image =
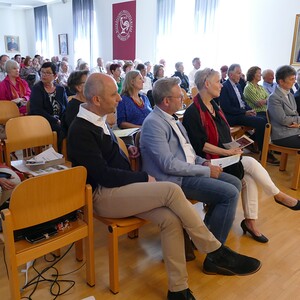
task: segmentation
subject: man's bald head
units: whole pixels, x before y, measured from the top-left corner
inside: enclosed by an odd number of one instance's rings
[[[85,84],[84,91],[84,95],[87,100],[87,102],[91,103],[94,96],[98,96],[103,95],[105,91],[105,87],[108,82],[113,80],[110,76],[102,73],[92,73],[88,78]]]

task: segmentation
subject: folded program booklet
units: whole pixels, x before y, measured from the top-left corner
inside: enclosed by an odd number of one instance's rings
[[[233,141],[229,143],[224,143],[223,145],[226,149],[239,148],[243,148],[248,146],[253,143],[255,142],[247,136],[245,135],[243,135],[243,136],[234,141]]]

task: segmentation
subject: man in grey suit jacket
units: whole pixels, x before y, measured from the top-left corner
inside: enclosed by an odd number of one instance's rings
[[[282,146],[294,148],[300,148],[300,117],[297,111],[297,107],[294,96],[290,90],[295,82],[296,76],[296,72],[294,68],[288,65],[286,65],[278,68],[276,72],[276,78],[277,86],[274,92],[270,95],[267,106],[270,120],[272,127],[271,138],[273,143]]]
[[[178,77],[161,79],[154,83],[153,91],[153,95],[156,106],[144,121],[141,132],[140,146],[144,170],[158,181],[170,181],[180,185],[187,198],[197,200],[208,204],[208,210],[205,217],[205,223],[210,230],[221,243],[225,242],[233,222],[235,215],[236,207],[241,187],[241,181],[234,176],[222,172],[222,168],[218,166],[212,166],[210,162],[196,155],[190,143],[185,129],[180,122],[176,121],[175,112],[179,110],[182,106],[182,93],[180,87],[180,80]]]

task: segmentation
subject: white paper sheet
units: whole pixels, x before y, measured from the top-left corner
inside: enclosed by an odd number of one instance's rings
[[[237,154],[235,155],[222,158],[214,159],[211,160],[211,164],[215,166],[219,166],[223,168],[224,168],[233,164],[237,163],[240,159],[240,154]]]

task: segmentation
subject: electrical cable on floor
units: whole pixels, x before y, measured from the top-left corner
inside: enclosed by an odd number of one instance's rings
[[[66,251],[62,256],[58,256],[52,253],[53,260],[50,261],[45,255],[44,257],[45,261],[49,262],[53,262],[51,265],[45,268],[41,271],[38,271],[35,266],[35,260],[32,266],[37,275],[33,278],[25,285],[23,287],[20,291],[24,291],[27,287],[34,286],[32,291],[29,296],[25,297],[25,296],[21,298],[24,299],[32,300],[32,297],[35,292],[37,288],[39,283],[44,282],[51,282],[50,291],[51,295],[54,296],[53,300],[62,295],[66,293],[75,285],[75,281],[71,280],[58,279],[58,277],[64,276],[75,272],[82,268],[86,264],[84,263],[77,269],[67,273],[63,274],[59,274],[57,269],[54,267],[58,262],[62,260],[71,249],[75,243],[73,243]],[[50,270],[54,270],[56,274],[51,274],[50,276],[55,278],[47,278],[43,275]],[[62,291],[61,291],[61,283],[67,283],[71,285]]]

